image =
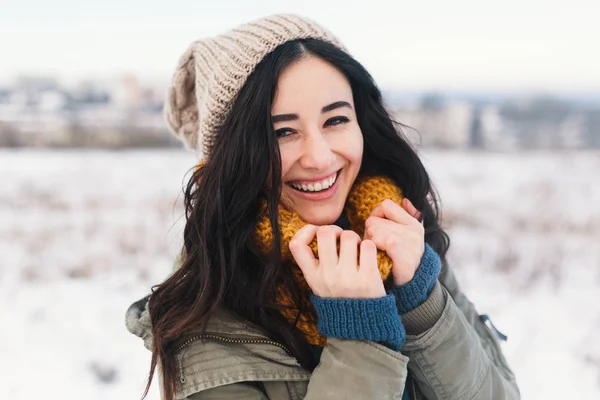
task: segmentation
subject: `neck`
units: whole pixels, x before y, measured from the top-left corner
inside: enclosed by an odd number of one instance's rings
[[[347,230],[351,229],[349,220],[348,219],[345,211],[342,212],[342,213],[334,223],[334,225],[335,225],[342,228],[342,229]]]

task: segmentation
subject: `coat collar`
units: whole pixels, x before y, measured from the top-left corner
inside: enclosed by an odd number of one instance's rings
[[[205,333],[239,339],[269,339],[262,329],[256,325],[243,319],[232,312],[223,308],[219,308],[208,322]],[[148,309],[148,302],[150,295],[147,296],[134,302],[128,309],[126,313],[126,325],[129,332],[141,338],[144,342],[145,347],[150,350],[152,349],[152,328],[150,315]],[[200,333],[200,329],[195,329],[184,335],[183,340],[191,335],[195,335]]]

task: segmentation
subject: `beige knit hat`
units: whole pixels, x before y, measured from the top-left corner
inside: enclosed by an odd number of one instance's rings
[[[224,121],[238,93],[258,63],[279,45],[292,40],[306,38],[320,39],[331,43],[342,49],[343,45],[327,30],[310,20],[301,16],[286,14],[280,14],[263,18],[238,27],[222,35],[194,41],[181,57],[168,90],[164,109],[167,122],[172,131],[188,148],[196,150],[201,158],[209,155],[218,128]]]

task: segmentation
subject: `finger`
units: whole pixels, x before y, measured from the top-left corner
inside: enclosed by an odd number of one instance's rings
[[[367,269],[377,269],[377,248],[374,242],[370,240],[363,240],[360,244],[360,253],[359,268],[360,270]]]
[[[344,267],[348,267],[357,268],[358,258],[358,245],[360,241],[359,235],[353,231],[347,230],[341,233],[340,244],[339,265]]]
[[[371,214],[371,216],[379,217],[388,219],[397,223],[408,225],[413,224],[415,220],[406,210],[392,200],[386,199],[379,205],[375,208]]]
[[[389,236],[389,234],[396,233],[402,235],[406,234],[408,232],[406,227],[388,219],[378,217],[370,216],[365,223],[365,238],[373,240],[374,237],[379,236],[383,236],[378,233],[383,232],[385,237]]]
[[[342,228],[332,225],[320,226],[317,231],[317,240],[319,261],[321,265],[333,266],[338,264],[337,240],[343,230]]]
[[[401,260],[399,253],[401,250],[405,254],[405,249],[411,247],[415,239],[415,234],[401,225],[391,221],[379,218],[371,227],[369,230],[368,239],[375,243],[377,249],[384,251],[395,261]]]
[[[309,245],[314,239],[317,232],[318,226],[308,224],[301,228],[292,239],[289,244],[289,249],[296,262],[301,269],[304,275],[308,275],[312,274],[318,265],[318,261],[315,257]]]
[[[422,221],[422,213],[416,209],[416,208],[413,204],[408,198],[404,198],[403,201],[403,206],[408,213],[414,218],[420,222]]]

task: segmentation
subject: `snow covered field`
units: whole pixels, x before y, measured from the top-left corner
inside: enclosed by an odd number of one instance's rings
[[[150,354],[124,327],[124,314],[128,304],[148,293],[150,286],[166,276],[179,246],[182,226],[181,188],[184,174],[194,165],[194,155],[183,151],[84,152],[69,151],[18,151],[0,150],[0,399],[23,400],[42,397],[49,399],[139,399],[145,384]],[[490,314],[496,326],[509,337],[503,348],[518,378],[524,399],[600,399],[600,176],[600,153],[562,153],[498,154],[428,151],[422,156],[442,197],[445,223],[452,240],[449,257],[467,294],[481,313]],[[155,387],[147,398],[154,400],[159,398]]]

